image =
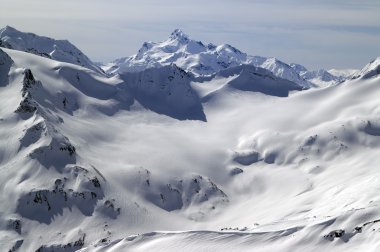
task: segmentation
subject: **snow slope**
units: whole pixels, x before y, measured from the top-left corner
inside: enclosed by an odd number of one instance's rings
[[[361,78],[363,79],[367,79],[371,78],[376,77],[380,74],[380,57],[379,57],[372,61],[368,64],[361,70],[356,73],[351,77],[354,79]]]
[[[95,64],[85,55],[77,48],[67,40],[57,40],[46,37],[41,36],[31,33],[27,33],[19,31],[12,27],[6,26],[0,30],[0,47],[9,48],[22,51],[29,52],[34,54],[53,59],[59,61],[70,63],[82,66],[90,69],[102,74],[105,72]]]
[[[373,62],[362,70],[359,78],[321,89],[305,89],[296,83],[277,77],[270,71],[247,64],[229,67],[209,76],[193,76],[172,64],[145,69],[141,72],[128,72],[108,78],[86,68],[11,49],[0,49],[0,173],[0,249],[6,251],[265,251],[376,251],[379,247],[380,214],[379,177],[380,120],[379,87],[380,75],[376,73],[377,63]]]
[[[181,124],[181,137],[185,131],[190,139],[197,135],[202,135],[201,143],[202,151],[219,149],[221,157],[216,159],[209,155],[214,164],[219,158],[224,161],[216,166],[206,162],[200,167],[205,172],[210,172],[222,186],[224,191],[229,198],[229,204],[222,212],[202,223],[182,229],[189,231],[173,232],[151,232],[129,236],[125,238],[95,243],[81,251],[271,251],[357,251],[355,250],[377,251],[380,226],[378,171],[377,166],[380,141],[380,123],[376,115],[380,112],[378,102],[380,75],[368,80],[349,81],[337,86],[295,93],[286,98],[275,98],[248,92],[225,92],[223,97],[216,97],[210,100],[204,105],[208,121],[204,126],[198,126]],[[194,83],[195,88],[200,90],[214,83]],[[218,143],[207,148],[203,145],[209,142]],[[228,147],[223,151],[223,145]]]
[[[165,114],[182,120],[187,119],[196,119],[205,121],[206,119],[201,102],[197,94],[192,89],[190,85],[191,80],[191,76],[175,65],[166,66],[155,68],[150,68],[140,72],[135,72],[122,74],[121,77],[126,83],[123,88],[129,91],[129,93],[145,107],[160,114]]]
[[[328,72],[333,75],[338,77],[342,77],[346,79],[348,79],[352,77],[355,73],[359,71],[358,69],[332,69],[328,70]]]
[[[255,92],[275,96],[284,97],[288,96],[290,91],[300,91],[304,89],[302,86],[300,86],[293,82],[278,77],[268,70],[250,65],[241,65],[236,67],[232,67],[221,71],[214,75],[210,78],[211,82],[216,79],[218,83],[215,90],[209,91],[207,95],[203,97],[202,101],[207,101],[218,95],[221,93],[228,92],[232,89],[243,91]]]

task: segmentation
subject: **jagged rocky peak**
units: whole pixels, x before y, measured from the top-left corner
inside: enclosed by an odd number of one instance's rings
[[[29,69],[25,69],[24,71],[23,88],[22,87],[23,94],[29,89],[36,85],[36,81],[31,70]]]
[[[22,84],[22,95],[23,99],[20,103],[19,107],[17,108],[15,112],[18,113],[32,113],[37,110],[38,107],[36,102],[35,101],[32,96],[32,90],[36,87],[40,85],[41,85],[41,83],[35,79],[30,69],[25,69],[24,72],[24,76]]]
[[[379,76],[380,72],[380,57],[378,57],[365,66],[365,67],[351,78],[356,79],[360,78],[363,79],[367,79]]]
[[[175,40],[177,40],[181,42],[188,42],[190,40],[188,35],[183,32],[183,31],[179,29],[175,29],[172,33],[171,32],[170,39]]]

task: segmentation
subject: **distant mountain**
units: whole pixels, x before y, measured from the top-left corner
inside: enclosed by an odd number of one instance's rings
[[[192,73],[196,76],[206,76],[214,74],[222,70],[238,66],[244,64],[249,64],[267,69],[274,73],[278,77],[289,80],[307,88],[314,86],[299,76],[295,70],[285,63],[274,58],[268,58],[257,56],[251,56],[244,53],[232,46],[227,44],[223,44],[218,46],[210,43],[205,45],[203,42],[194,40],[180,30],[176,29],[167,40],[160,42],[144,42],[137,54],[129,57],[121,58],[103,66],[103,69],[110,74],[141,71],[150,68],[166,65],[175,64],[186,71]]]
[[[32,53],[44,57],[52,59],[59,61],[64,62],[75,64],[92,70],[99,73],[104,73],[103,70],[94,63],[82,52],[76,47],[67,40],[56,40],[51,38],[35,35],[37,34],[21,32],[10,26],[6,26],[5,28],[0,29],[0,47],[2,47],[17,50]]]
[[[314,85],[318,87],[323,87],[335,85],[340,83],[344,81],[350,76],[346,73],[349,70],[335,70],[331,72],[324,69],[314,70],[309,70],[305,67],[299,64],[293,63],[289,64],[301,77]]]
[[[380,56],[365,66],[362,70],[359,71],[351,78],[356,79],[360,78],[363,79],[367,79],[378,76],[380,75]]]
[[[331,69],[327,71],[334,76],[341,77],[347,79],[349,79],[359,71],[358,69]]]

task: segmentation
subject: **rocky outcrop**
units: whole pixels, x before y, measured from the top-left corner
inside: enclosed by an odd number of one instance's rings
[[[42,85],[39,81],[36,81],[30,69],[25,69],[24,72],[24,76],[22,86],[22,96],[23,98],[19,106],[15,111],[17,113],[32,113],[36,111],[38,107],[37,103],[34,99],[32,95],[35,89],[36,89]]]
[[[183,209],[190,209],[194,207],[195,211],[199,213],[206,214],[221,205],[227,204],[229,201],[228,196],[214,183],[209,178],[199,175],[193,175],[184,177],[180,179],[176,179],[172,178],[167,181],[162,181],[156,180],[148,170],[140,171],[139,175],[141,183],[141,193],[144,198],[155,205],[167,211],[171,211]]]
[[[7,83],[8,85],[8,77],[10,69],[13,63],[13,61],[9,56],[9,55],[4,52],[4,51],[0,49],[0,87],[5,86]]]
[[[83,215],[90,216],[94,213],[97,202],[105,197],[99,179],[93,174],[86,169],[78,166],[74,166],[72,167],[67,167],[63,172],[66,176],[61,178],[57,178],[54,183],[50,188],[46,189],[33,190],[23,195],[18,201],[17,212],[23,217],[45,223],[50,223],[56,215],[62,215],[64,208],[70,208],[75,207],[80,210]]]

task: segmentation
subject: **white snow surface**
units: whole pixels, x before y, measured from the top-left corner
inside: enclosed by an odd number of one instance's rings
[[[352,78],[355,79],[359,78],[366,79],[377,77],[380,73],[380,56],[369,63],[361,70],[354,74]]]
[[[342,77],[346,79],[348,79],[352,77],[354,75],[360,70],[357,69],[332,69],[328,70],[328,72],[333,75],[338,77]]]
[[[126,73],[108,78],[87,68],[12,49],[0,49],[0,177],[0,251],[268,251],[378,251],[380,247],[380,185],[379,181],[380,115],[380,80],[376,61],[365,67],[358,78],[325,88],[304,90],[298,85],[262,68],[240,64],[198,80],[173,64]]]
[[[67,40],[57,40],[50,38],[38,35],[31,33],[22,32],[10,26],[6,26],[0,30],[0,47],[10,48],[13,49],[28,52],[45,57],[53,59],[59,61],[70,63],[82,66],[98,72],[103,74],[103,70],[94,63],[82,52],[76,47]]]

